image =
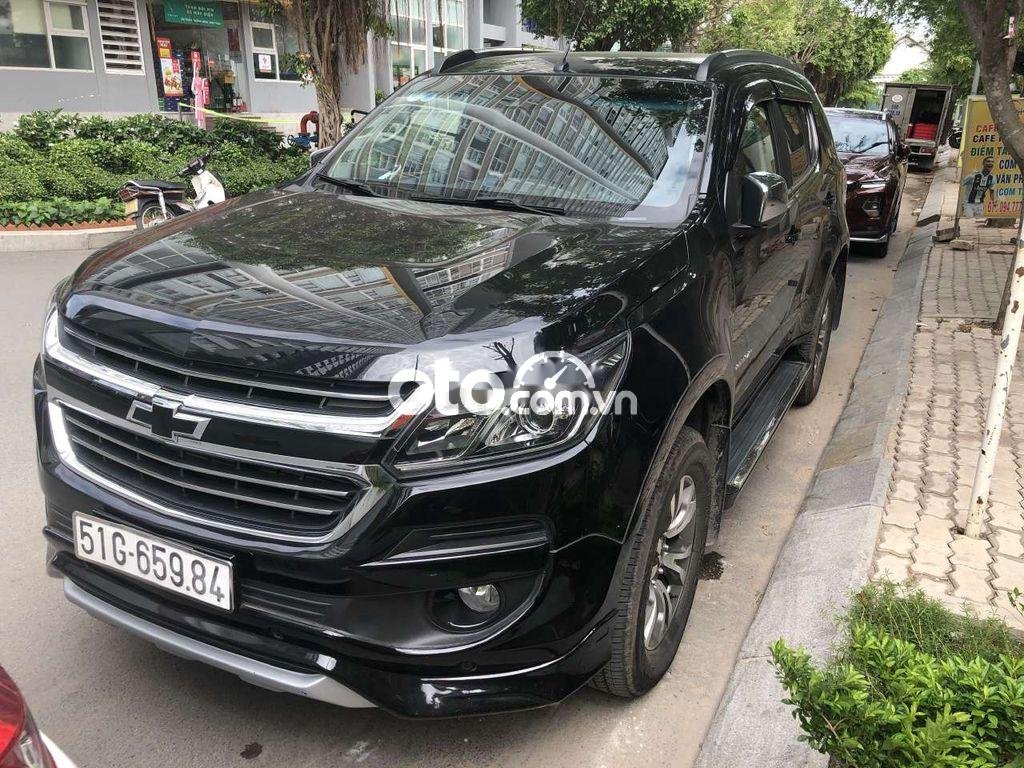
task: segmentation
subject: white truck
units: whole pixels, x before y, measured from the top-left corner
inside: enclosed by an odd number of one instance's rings
[[[910,161],[923,170],[931,168],[939,147],[949,130],[950,110],[952,99],[952,87],[948,85],[897,83],[886,83],[884,88],[882,109],[890,114],[898,125],[911,152]]]

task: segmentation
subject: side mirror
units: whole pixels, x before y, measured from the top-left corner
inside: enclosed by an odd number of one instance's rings
[[[748,174],[742,178],[740,194],[741,210],[741,223],[746,226],[757,228],[766,227],[778,222],[787,214],[789,206],[789,192],[787,183],[781,176],[768,172],[759,171]]]
[[[327,155],[333,148],[333,146],[319,148],[310,152],[309,161],[310,168],[317,166]]]

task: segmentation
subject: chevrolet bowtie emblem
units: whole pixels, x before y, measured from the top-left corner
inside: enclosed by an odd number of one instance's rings
[[[210,421],[210,418],[178,413],[182,403],[158,395],[153,397],[151,402],[136,399],[132,402],[127,415],[129,421],[148,427],[153,435],[174,440],[181,438],[200,440]]]

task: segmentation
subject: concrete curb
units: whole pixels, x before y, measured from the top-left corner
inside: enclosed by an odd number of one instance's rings
[[[913,230],[895,277],[892,291],[883,305],[856,374],[848,402],[819,463],[813,484],[784,546],[764,596],[740,650],[733,673],[698,757],[697,768],[770,768],[825,767],[830,759],[797,740],[801,731],[788,706],[781,704],[785,694],[769,663],[771,643],[783,636],[789,644],[803,646],[819,661],[827,658],[839,634],[834,619],[852,591],[867,581],[893,463],[887,447],[909,386],[910,364],[926,266],[937,221]],[[942,194],[941,174],[935,174],[923,208],[941,210]]]
[[[10,253],[89,250],[95,250],[128,236],[136,230],[133,225],[83,230],[31,231],[10,231],[0,232],[0,254]]]

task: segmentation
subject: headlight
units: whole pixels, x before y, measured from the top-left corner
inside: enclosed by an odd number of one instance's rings
[[[478,464],[565,447],[586,437],[603,415],[617,406],[635,411],[635,399],[616,390],[625,369],[629,348],[629,336],[621,336],[577,356],[564,352],[539,353],[524,361],[517,370],[511,386],[504,389],[489,408],[481,408],[481,401],[453,405],[455,412],[434,407],[412,427],[411,434],[399,443],[393,463],[399,471],[416,471]]]
[[[71,279],[70,275],[57,283],[50,292],[46,302],[42,325],[43,329],[44,350],[45,348],[45,337],[47,326],[51,317],[57,310],[57,306],[63,294]]]
[[[875,195],[865,199],[863,203],[862,208],[869,218],[878,218],[881,216],[882,202],[881,198]]]

